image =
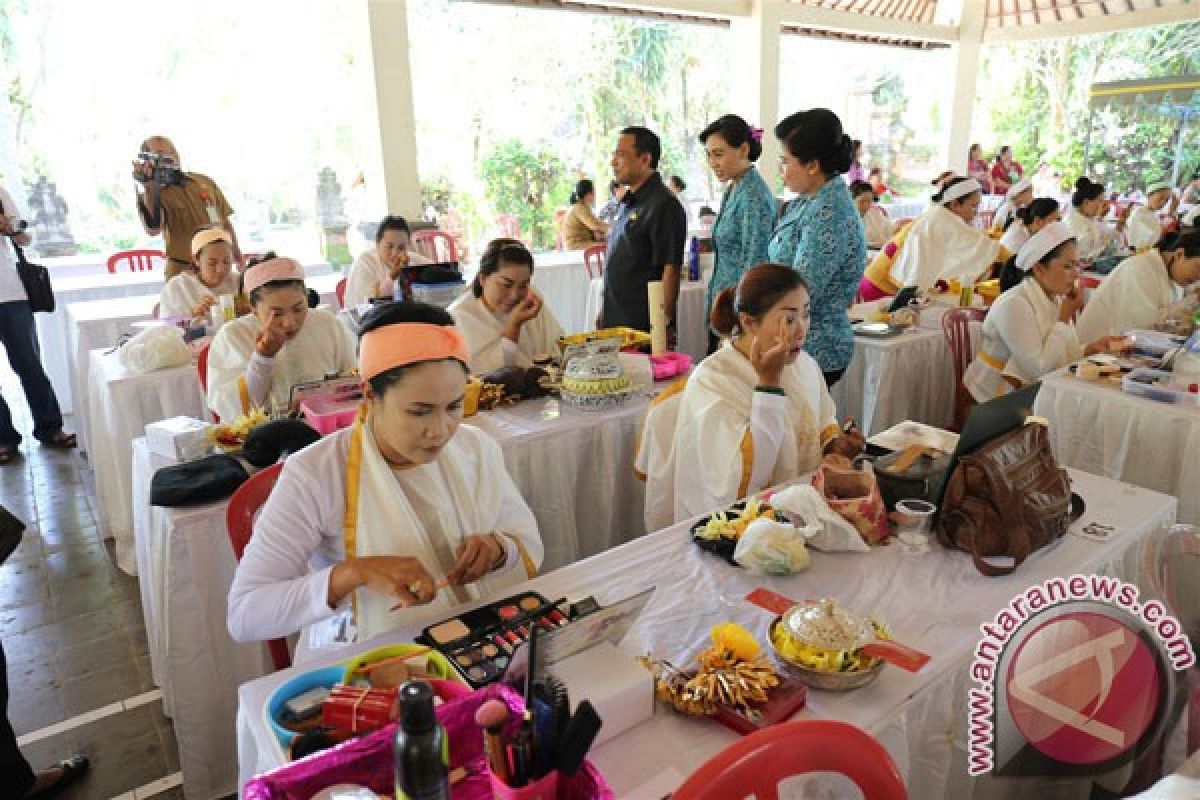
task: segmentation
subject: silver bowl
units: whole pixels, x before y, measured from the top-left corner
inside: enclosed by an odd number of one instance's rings
[[[770,626],[768,639],[773,655],[784,673],[801,683],[812,688],[829,691],[849,691],[867,686],[878,677],[885,663],[879,659],[875,659],[872,665],[865,670],[842,672],[827,672],[813,669],[784,656],[775,645],[774,636],[775,629],[782,621],[782,617],[777,617]]]

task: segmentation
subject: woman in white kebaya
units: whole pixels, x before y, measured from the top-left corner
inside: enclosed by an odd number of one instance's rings
[[[835,407],[817,362],[802,349],[809,326],[809,293],[799,273],[783,265],[764,263],[747,270],[736,287],[725,288],[716,299],[711,317],[712,328],[726,340],[717,351],[703,361],[686,381],[676,419],[674,462],[675,520],[722,508],[756,491],[815,471],[825,453],[858,454],[863,442],[857,434],[843,434],[836,421]]]
[[[413,623],[415,606],[455,607],[534,576],[544,554],[535,519],[507,472],[499,445],[479,429],[460,425],[467,378],[466,344],[444,309],[407,301],[373,309],[363,320],[358,364],[367,391],[364,409],[355,425],[331,435],[287,458],[278,481],[256,521],[253,536],[238,567],[229,596],[228,627],[235,641],[274,639],[306,628],[303,649],[368,638]]]
[[[182,271],[166,282],[160,294],[159,307],[159,318],[169,318],[208,319],[211,308],[218,304],[221,295],[233,296],[236,292],[238,276],[233,270],[233,241],[231,235],[222,228],[202,228],[193,236],[191,247],[193,262],[192,268]]]
[[[470,290],[454,301],[448,309],[469,346],[469,367],[475,374],[484,374],[506,366],[530,367],[537,356],[557,351],[557,342],[563,331],[553,313],[531,286],[534,267],[534,257],[523,244],[513,239],[497,239],[490,243],[481,257],[479,268]]]
[[[403,268],[410,266],[428,265],[431,260],[420,254],[411,250],[411,233],[405,218],[389,214],[381,221],[375,235],[375,247],[360,254],[347,273],[344,301],[345,308],[353,308],[377,298],[391,299],[394,295],[394,283]]]
[[[1084,340],[1121,335],[1132,330],[1148,330],[1174,313],[1188,313],[1196,298],[1185,298],[1185,289],[1200,280],[1200,232],[1193,229],[1186,232],[1166,235],[1157,246],[1123,260],[1092,293],[1080,316],[1077,327],[1080,338]]]
[[[320,309],[309,309],[303,269],[294,259],[277,257],[271,252],[263,261],[254,263],[243,273],[243,293],[249,295],[252,313],[223,325],[213,339],[208,358],[207,406],[222,419],[229,421],[256,407],[271,411],[287,409],[293,385],[351,373],[355,366],[353,343],[347,330],[332,314]]]
[[[1077,250],[1073,232],[1063,223],[1052,223],[1027,241],[1015,258],[1006,264],[1001,276],[1002,293],[993,305],[983,323],[980,349],[964,375],[963,382],[975,401],[981,403],[1038,380],[1043,376],[1091,354],[1117,351],[1125,341],[1119,337],[1103,338],[1085,346],[1081,344],[1072,321],[1083,304],[1082,294],[1077,285]]]

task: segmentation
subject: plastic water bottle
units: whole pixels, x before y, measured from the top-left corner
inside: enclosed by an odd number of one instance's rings
[[[687,258],[688,262],[688,280],[693,281],[698,281],[700,276],[699,269],[699,247],[697,239],[694,235],[690,240],[688,248]]]

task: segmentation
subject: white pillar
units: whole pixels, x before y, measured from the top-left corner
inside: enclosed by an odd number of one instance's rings
[[[762,176],[774,191],[779,173],[779,145],[772,132],[779,119],[780,40],[781,36],[780,25],[779,0],[752,0],[750,16],[731,18],[731,32],[734,37],[731,50],[735,55],[730,83],[735,104],[733,111],[744,117],[752,125],[763,128],[763,151],[757,165]]]
[[[367,0],[367,18],[374,78],[374,95],[378,125],[378,156],[369,161],[365,170],[368,186],[382,187],[388,213],[400,213],[410,219],[419,219],[422,213],[418,172],[412,85],[409,55],[406,0]]]
[[[963,175],[966,171],[968,150],[971,143],[972,114],[974,109],[980,52],[985,24],[986,3],[969,1],[962,3],[959,40],[955,49],[956,57],[951,103],[952,112],[948,141],[947,166]]]

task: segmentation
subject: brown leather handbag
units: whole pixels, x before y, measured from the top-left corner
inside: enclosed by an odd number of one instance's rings
[[[985,576],[1009,575],[1033,552],[1053,542],[1066,533],[1071,521],[1071,492],[1067,472],[1057,466],[1051,451],[1046,426],[1038,423],[1028,423],[983,445],[975,451],[960,458],[947,484],[937,525],[937,537],[943,546],[971,553],[976,568]],[[996,566],[985,561],[984,557],[1010,557],[1015,562],[1010,566]]]

